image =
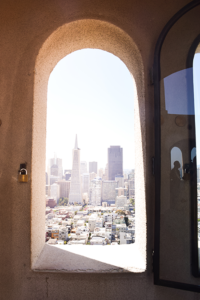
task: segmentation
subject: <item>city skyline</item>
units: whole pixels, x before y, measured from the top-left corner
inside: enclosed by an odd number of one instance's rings
[[[79,138],[79,143],[81,150],[81,161],[85,161],[90,162],[94,161],[98,162],[98,168],[105,168],[107,161],[107,149],[112,145],[120,145],[124,150],[124,169],[133,169],[135,164],[134,145],[134,90],[133,79],[129,71],[123,62],[115,56],[105,51],[94,49],[86,49],[74,52],[62,59],[56,66],[52,72],[49,79],[47,100],[47,130],[46,155],[47,159],[53,157],[54,152],[63,159],[63,169],[71,169],[71,154],[74,141],[74,136],[77,134]]]
[[[85,173],[92,173],[88,170],[90,169],[90,164],[93,163],[97,163],[97,172],[98,174],[98,170],[101,169],[105,170],[106,166],[108,163],[108,158],[104,166],[99,166],[98,161],[94,161],[88,160],[90,161],[82,160],[80,153],[80,164],[82,163],[86,163],[87,172]],[[46,170],[47,168],[48,170],[48,163],[49,161],[54,159],[55,155],[56,157],[56,158],[64,160],[63,157],[58,157],[57,153],[55,152],[54,152],[51,157],[47,158]],[[108,157],[108,150],[112,147],[118,147],[122,149],[124,148],[119,145],[111,145],[106,149],[106,153]],[[66,168],[67,171],[68,169],[71,170],[72,168],[72,159],[71,161],[71,167],[69,164],[69,167],[63,167],[63,172]],[[136,168],[124,168],[122,163],[122,169],[123,171],[127,170],[131,170]],[[78,134],[74,135],[77,136],[77,135]],[[80,150],[82,150],[81,147]],[[73,152],[73,149],[72,150]]]
[[[87,168],[87,172],[81,172],[81,174],[84,173],[91,173],[89,169],[90,163],[94,163],[90,161],[84,161],[80,159],[80,169],[81,171],[82,164],[83,162],[86,168]],[[55,159],[56,156],[56,159],[61,159],[63,162],[63,158],[61,157],[57,157],[57,153],[53,152],[55,153],[51,156],[53,157],[47,158],[48,162],[46,168],[48,170],[46,170],[48,173],[49,163],[49,162]],[[64,171],[67,170],[72,170],[73,158],[71,161],[71,168],[67,168],[67,169],[63,167],[63,163],[62,165],[63,173],[64,176]],[[107,161],[104,167],[103,167],[97,167],[97,174],[96,172],[97,175],[99,170],[104,170],[105,172],[106,166],[108,163]],[[125,167],[122,168],[123,172],[128,171],[130,171],[134,169],[135,168],[123,168]],[[110,147],[120,147],[123,151],[123,148],[117,145],[113,146],[111,145],[107,150],[107,152]],[[97,166],[98,166],[98,162],[99,161],[95,162],[96,164],[97,162]]]

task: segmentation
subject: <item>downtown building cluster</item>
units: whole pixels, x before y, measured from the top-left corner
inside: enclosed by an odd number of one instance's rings
[[[72,158],[72,169],[63,171],[62,164],[62,160],[55,156],[49,160],[48,170],[46,174],[46,238],[49,243],[55,243],[59,240],[59,243],[76,244],[99,244],[103,245],[108,244],[126,244],[134,242],[134,234],[135,230],[134,219],[134,199],[135,193],[134,174],[134,170],[127,172],[123,172],[123,149],[119,146],[111,146],[108,149],[108,160],[105,169],[98,169],[98,162],[89,162],[89,166],[85,161],[80,161],[80,149],[76,138]]]

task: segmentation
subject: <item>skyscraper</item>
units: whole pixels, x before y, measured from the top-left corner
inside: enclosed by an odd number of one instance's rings
[[[111,180],[115,180],[115,177],[118,175],[123,175],[123,149],[119,146],[110,146],[110,148],[108,148],[108,179]]]
[[[107,204],[115,204],[116,190],[115,190],[117,187],[117,182],[114,180],[109,181],[109,180],[107,181],[102,181],[102,194],[101,199],[102,197],[102,202],[107,202]]]
[[[87,173],[87,162],[86,161],[82,161],[81,160],[80,165],[81,174],[86,173]]]
[[[81,175],[82,191],[82,193],[88,193],[89,195],[90,180],[90,175],[89,173],[85,173]]]
[[[89,173],[92,173],[93,172],[97,174],[97,162],[89,162]]]
[[[70,187],[71,181],[61,180],[60,180],[56,182],[60,187],[60,197],[64,197],[69,198]]]
[[[53,184],[58,180],[62,179],[63,173],[62,163],[62,159],[58,158],[57,157],[55,152],[54,154],[54,158],[49,159],[48,164],[48,185],[52,185]]]
[[[75,145],[75,146],[73,150],[73,155],[72,161],[73,159],[72,166],[71,179],[71,183],[69,197],[69,203],[75,203],[73,202],[81,203],[82,201],[81,182],[80,163],[80,150],[78,147],[77,136],[76,134]]]
[[[49,164],[48,166],[50,175],[49,173],[49,175],[58,176],[61,180],[62,178],[63,172],[62,163],[62,159],[58,158],[57,157],[55,152],[54,154],[54,158],[49,159]]]
[[[101,204],[101,192],[102,182],[101,178],[96,178],[91,181],[90,192],[90,204],[96,206],[100,206]]]

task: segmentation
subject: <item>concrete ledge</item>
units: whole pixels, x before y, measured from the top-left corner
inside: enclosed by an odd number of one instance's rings
[[[103,246],[75,245],[68,246],[70,245],[57,246],[51,245],[45,244],[45,245],[39,257],[33,267],[33,271],[41,271],[64,272],[71,272],[108,273],[128,272],[141,273],[145,271],[146,267],[145,262],[142,261],[142,258],[136,246],[136,245]]]

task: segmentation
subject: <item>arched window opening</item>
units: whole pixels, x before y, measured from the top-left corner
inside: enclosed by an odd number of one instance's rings
[[[87,19],[65,24],[59,28],[49,36],[42,46],[38,54],[35,65],[34,88],[33,129],[32,164],[32,199],[31,212],[32,216],[31,221],[31,261],[33,270],[42,270],[46,269],[57,270],[63,270],[75,272],[94,272],[98,271],[114,272],[121,269],[133,272],[143,272],[146,268],[146,190],[145,188],[146,176],[145,166],[146,162],[146,137],[144,89],[144,79],[142,58],[139,50],[135,43],[126,32],[114,25],[103,21]],[[134,87],[134,124],[132,117],[130,120],[130,127],[134,125],[135,141],[135,155],[137,159],[135,163],[135,209],[137,213],[135,216],[135,242],[130,245],[126,245],[114,248],[116,254],[114,257],[112,247],[100,247],[101,251],[94,250],[95,245],[91,247],[79,246],[71,246],[66,249],[66,245],[51,246],[45,243],[45,209],[43,200],[45,197],[45,176],[38,174],[38,169],[45,171],[46,124],[47,93],[49,76],[59,61],[69,54],[79,50],[88,48],[93,49],[100,49],[113,54],[124,62],[131,74]],[[80,141],[78,136],[78,147],[82,148]],[[69,147],[73,149],[74,137],[72,143]],[[60,159],[60,154],[56,152],[56,157]],[[122,122],[122,115],[118,117]],[[51,158],[55,155],[51,152]],[[123,254],[126,247],[126,255]],[[87,264],[87,270],[84,269]]]
[[[135,183],[134,126],[134,89],[133,80],[126,66],[119,58],[105,51],[94,49],[84,49],[70,54],[58,63],[50,75],[48,86],[47,113],[47,139],[46,156],[47,160],[46,187],[46,240],[47,244],[80,245],[118,245],[135,243]]]

